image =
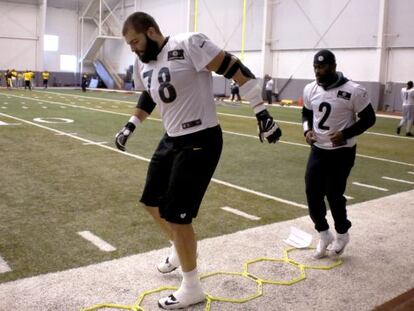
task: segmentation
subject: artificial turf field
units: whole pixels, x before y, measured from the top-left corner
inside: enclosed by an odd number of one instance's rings
[[[162,125],[156,112],[134,134],[128,142],[127,153],[116,151],[113,142],[115,133],[126,123],[139,95],[71,90],[32,91],[0,89],[0,157],[1,161],[0,202],[0,255],[9,268],[0,273],[1,283],[26,277],[83,266],[167,246],[166,242],[148,215],[135,206],[144,184],[148,161],[163,132]],[[220,162],[194,225],[199,239],[218,236],[253,227],[291,219],[307,214],[304,187],[304,174],[309,148],[304,141],[300,119],[300,110],[286,107],[270,107],[271,114],[276,117],[283,131],[282,141],[276,145],[260,144],[256,134],[256,121],[249,106],[219,103],[217,108],[224,133],[224,147]],[[399,119],[378,116],[376,125],[358,139],[357,159],[349,180],[346,194],[352,204],[414,189],[414,139],[394,134]],[[79,235],[80,231],[90,231],[117,249],[110,252],[103,251]],[[230,207],[261,219],[254,220],[227,212],[221,207]]]

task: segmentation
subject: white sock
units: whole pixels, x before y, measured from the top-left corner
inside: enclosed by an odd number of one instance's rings
[[[321,231],[319,232],[321,239],[326,240],[328,240],[331,234],[330,235],[330,230],[328,229],[329,230]]]
[[[171,245],[172,245],[171,250],[171,252],[169,256],[169,262],[174,266],[179,266],[180,264],[179,258],[174,244],[173,241],[170,241]]]
[[[196,268],[191,271],[187,272],[182,272],[183,278],[182,282],[179,289],[178,289],[176,293],[183,294],[190,293],[196,291],[202,292],[202,289],[200,280],[198,274],[197,268]]]

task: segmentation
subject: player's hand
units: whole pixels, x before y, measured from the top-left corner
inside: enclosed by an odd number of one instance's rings
[[[341,146],[346,144],[346,140],[345,140],[343,135],[341,131],[337,131],[339,132],[335,132],[329,135],[330,137],[330,139],[333,145],[333,147]]]
[[[282,132],[278,125],[273,119],[271,115],[269,114],[267,110],[264,110],[256,114],[256,116],[258,123],[259,138],[262,143],[265,139],[270,143],[275,143],[278,141],[282,134]]]
[[[116,134],[115,139],[115,144],[118,149],[122,151],[124,151],[126,150],[125,146],[128,139],[131,135],[135,129],[136,126],[131,122],[129,122]]]
[[[306,141],[309,145],[312,145],[317,141],[315,136],[314,135],[312,130],[310,130],[306,133],[305,137]]]

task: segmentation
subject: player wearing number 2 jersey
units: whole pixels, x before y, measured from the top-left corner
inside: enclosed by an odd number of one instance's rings
[[[348,220],[346,208],[346,200],[344,196],[347,180],[354,163],[356,152],[356,143],[355,136],[360,135],[375,123],[375,114],[366,91],[362,86],[345,78],[341,73],[336,71],[336,62],[334,54],[328,50],[320,50],[314,57],[314,71],[317,80],[305,86],[303,95],[304,103],[302,114],[304,133],[307,143],[311,145],[311,150],[307,166],[305,179],[307,200],[310,216],[320,237],[314,257],[319,259],[325,257],[327,250],[329,256],[336,257],[343,253],[345,247],[349,240],[348,231],[352,223]],[[325,195],[328,201],[335,224],[336,238],[330,231],[326,216]]]
[[[183,278],[180,288],[172,294],[157,301],[160,308],[167,309],[180,309],[204,301],[205,295],[198,276],[196,257],[197,243],[192,225],[192,221],[197,215],[201,201],[218,163],[222,148],[222,133],[218,121],[214,99],[212,80],[212,71],[234,80],[239,84],[241,93],[250,103],[258,122],[260,140],[275,144],[281,135],[281,130],[265,108],[261,95],[261,88],[254,76],[236,57],[222,50],[214,44],[204,34],[192,33],[164,37],[154,19],[146,13],[136,12],[129,16],[123,25],[123,34],[127,43],[137,55],[134,70],[136,88],[143,90],[132,117],[116,136],[115,145],[121,150],[125,151],[126,142],[137,126],[145,120],[157,104],[166,132],[159,144],[149,164],[146,183],[140,201],[144,207],[161,227],[171,242],[172,246],[170,255],[156,267],[162,273],[168,273],[181,266]]]

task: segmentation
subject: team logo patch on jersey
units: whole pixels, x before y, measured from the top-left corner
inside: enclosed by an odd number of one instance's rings
[[[183,49],[180,49],[176,50],[168,51],[168,61],[173,60],[177,60],[184,59],[184,53]]]
[[[342,98],[348,100],[350,100],[351,96],[351,93],[344,91],[339,90],[337,94],[338,99],[339,98]]]
[[[201,120],[200,119],[196,119],[198,120],[195,120],[188,122],[182,124],[182,128],[185,129],[200,125],[202,124]]]

